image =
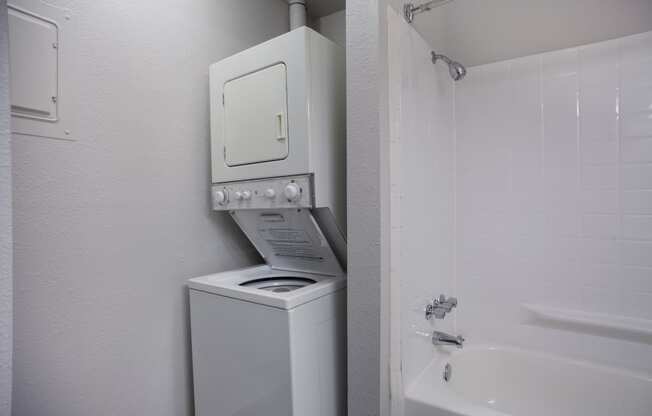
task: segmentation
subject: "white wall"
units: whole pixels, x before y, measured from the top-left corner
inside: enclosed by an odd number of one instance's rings
[[[348,415],[384,416],[389,414],[389,214],[389,142],[387,100],[387,79],[386,0],[348,0],[346,11],[347,93],[347,199],[348,267],[347,271]]]
[[[457,213],[457,283],[459,290],[458,329],[469,336],[469,342],[503,342],[652,372],[652,341],[635,342],[579,333],[580,328],[562,332],[559,326],[534,324],[522,307],[529,304],[605,315],[641,319],[636,324],[652,328],[652,32],[626,38],[471,68],[466,79],[456,84]]]
[[[390,10],[388,17],[389,33],[390,138],[392,193],[392,281],[397,285],[392,292],[392,310],[399,310],[400,328],[400,345],[402,360],[402,383],[407,387],[437,352],[427,338],[417,332],[428,333],[435,329],[449,332],[454,330],[453,319],[425,321],[423,312],[425,304],[441,294],[455,296],[454,265],[454,127],[453,84],[445,67],[432,65],[428,46],[421,36],[396,13]]]
[[[227,216],[211,212],[209,198],[208,64],[288,30],[286,2],[262,0],[216,1],[149,0],[132,2],[116,1],[56,1],[48,3],[67,6],[70,19],[61,29],[68,31],[61,44],[70,59],[62,63],[62,102],[71,107],[74,142],[18,135],[13,136],[15,256],[15,319],[14,416],[130,415],[192,415],[186,279],[197,275],[245,266],[259,259]],[[18,0],[14,3],[30,9],[32,0]]]
[[[13,292],[12,269],[12,224],[11,165],[10,132],[9,125],[9,100],[7,18],[6,1],[2,0],[0,4],[0,415],[8,415],[11,411],[13,328]]]

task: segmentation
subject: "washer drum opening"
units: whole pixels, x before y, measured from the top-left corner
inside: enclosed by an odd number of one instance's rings
[[[279,277],[261,278],[248,281],[240,284],[239,286],[250,287],[277,293],[289,292],[316,283],[316,281],[308,278],[280,276]]]

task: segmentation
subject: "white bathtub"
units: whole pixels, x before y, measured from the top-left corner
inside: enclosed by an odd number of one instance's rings
[[[455,352],[445,361],[433,361],[408,388],[405,397],[405,416],[506,416],[652,416],[652,377],[622,370],[513,348],[499,347],[466,347]],[[447,363],[451,364],[452,372],[449,382],[443,380],[444,367]]]

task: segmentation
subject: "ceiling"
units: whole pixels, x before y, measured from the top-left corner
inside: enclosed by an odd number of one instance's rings
[[[337,11],[345,9],[346,0],[306,0],[307,4],[307,8],[309,16],[314,19],[322,17],[333,13]]]
[[[432,48],[466,65],[471,66],[611,39],[652,30],[652,0],[458,0],[454,0],[416,16],[413,25]],[[411,1],[418,4],[420,0],[391,0],[392,6],[400,9],[404,1]]]

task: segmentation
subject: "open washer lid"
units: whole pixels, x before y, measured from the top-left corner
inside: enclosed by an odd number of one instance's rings
[[[343,275],[344,272],[333,249],[312,214],[310,209],[301,208],[297,209],[289,209],[241,210],[231,211],[231,215],[270,267],[279,270],[313,273],[334,276]]]
[[[333,276],[320,274],[291,272],[284,270],[274,270],[269,265],[265,264],[246,268],[227,271],[193,278],[188,281],[189,288],[195,290],[282,309],[289,310],[345,288],[346,284],[345,275]],[[262,289],[256,286],[274,280],[279,282],[288,278],[295,279],[305,279],[315,282],[290,291],[282,292]]]

